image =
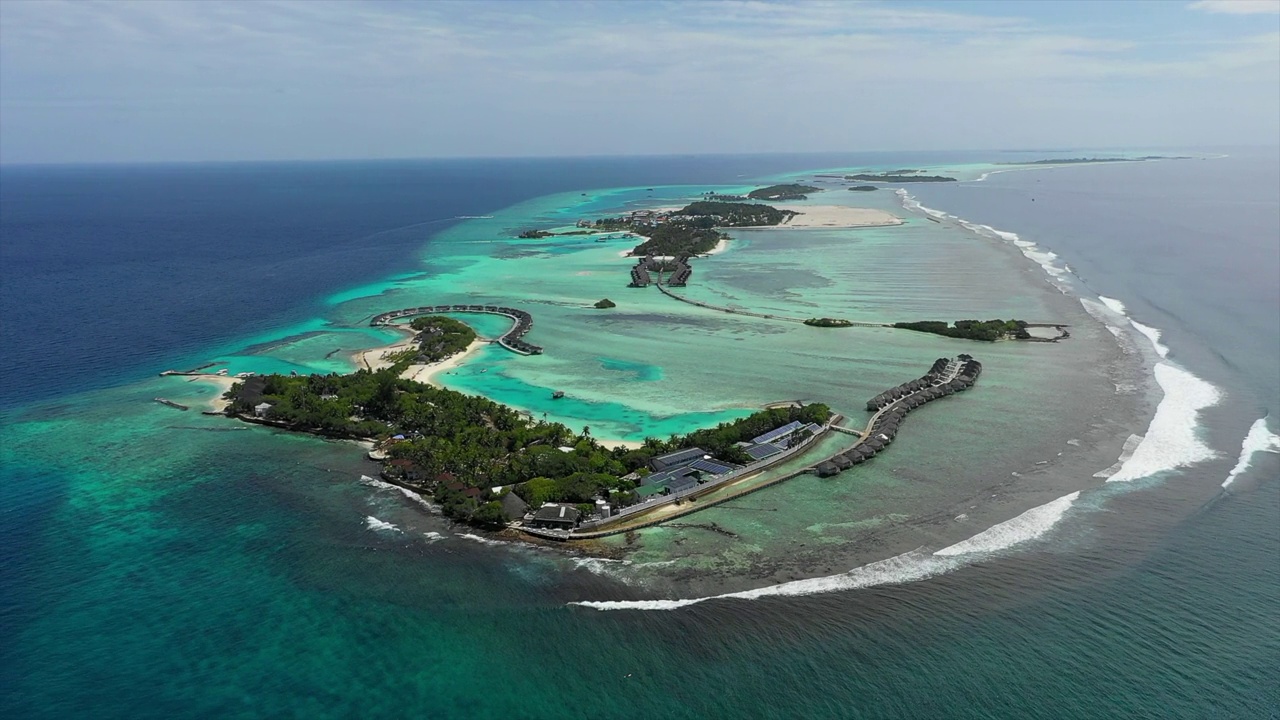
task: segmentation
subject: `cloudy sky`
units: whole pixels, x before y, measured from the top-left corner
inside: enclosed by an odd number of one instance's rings
[[[1078,147],[1194,147],[1280,143],[1280,0],[1151,0],[1139,2],[754,2],[335,2],[308,0],[218,2],[3,0],[0,4],[0,163],[633,154]]]

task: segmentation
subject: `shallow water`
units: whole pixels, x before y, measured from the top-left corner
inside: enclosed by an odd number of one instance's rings
[[[930,717],[1265,716],[1276,708],[1278,464],[1264,425],[1244,439],[1266,410],[1239,400],[1254,381],[1199,360],[1207,351],[1119,291],[1144,275],[1116,273],[1109,291],[1137,321],[1165,330],[1170,362],[1208,380],[1228,400],[1202,408],[1190,435],[1217,456],[1122,484],[1092,476],[1115,461],[1130,433],[1177,439],[1188,413],[1172,413],[1171,433],[1148,427],[1167,390],[1148,369],[1160,359],[1149,341],[1117,315],[1122,343],[1077,300],[1102,290],[1067,272],[1058,285],[1009,238],[906,214],[890,192],[855,198],[905,214],[908,225],[878,230],[737,232],[731,252],[698,261],[688,295],[756,308],[798,308],[876,320],[1038,313],[1073,324],[1070,343],[980,345],[985,372],[976,390],[914,412],[890,452],[834,479],[803,477],[690,518],[732,529],[736,540],[693,527],[646,530],[623,563],[576,557],[524,543],[495,544],[447,523],[418,498],[358,477],[377,474],[357,446],[245,427],[152,403],[153,396],[209,400],[212,386],[144,375],[131,363],[185,367],[220,359],[239,369],[346,370],[351,351],[395,339],[365,325],[375,311],[433,302],[519,298],[538,323],[530,338],[548,352],[529,359],[489,347],[445,382],[622,439],[684,430],[781,399],[821,400],[858,419],[867,397],[920,373],[933,358],[973,347],[936,337],[876,329],[827,330],[714,314],[626,285],[625,242],[515,241],[511,231],[715,189],[648,168],[653,186],[547,195],[549,166],[523,172],[534,199],[459,214],[493,215],[411,238],[385,234],[343,257],[350,283],[326,275],[338,249],[317,253],[310,266],[272,252],[278,272],[315,272],[306,291],[253,274],[236,292],[182,305],[183,287],[170,288],[179,319],[147,353],[135,351],[159,318],[142,317],[122,348],[90,362],[109,376],[57,389],[24,386],[72,367],[78,342],[110,337],[115,310],[64,340],[48,363],[7,377],[2,453],[4,533],[0,706],[6,716],[362,715],[668,717]],[[778,587],[665,612],[601,612],[569,602],[696,597]],[[915,191],[927,205],[1022,234],[993,204],[982,217]],[[264,316],[228,335],[222,315],[186,334],[210,307],[235,319],[251,308]],[[1022,233],[1083,267],[1069,237]],[[5,246],[14,249],[14,185],[6,180]],[[395,266],[374,256],[409,249],[417,260]],[[586,189],[591,175],[580,167],[561,183]],[[1109,167],[1092,169],[1087,185],[1105,184]],[[601,296],[620,303],[608,312],[588,307]],[[888,159],[880,166],[925,165],[919,158]],[[18,298],[7,276],[6,320]],[[565,702],[595,687],[599,701]],[[289,251],[307,257],[305,233]],[[807,160],[788,169],[841,165]],[[1210,502],[1229,475],[1232,491]],[[45,359],[31,343],[20,357]]]

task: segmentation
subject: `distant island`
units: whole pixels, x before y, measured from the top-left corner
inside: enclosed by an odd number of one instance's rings
[[[1027,330],[1028,323],[1020,320],[1011,320],[1007,321],[996,319],[987,321],[967,320],[956,320],[952,326],[944,321],[896,322],[891,325],[895,328],[904,329],[935,334],[955,338],[992,342],[1002,339],[1014,339],[1023,340],[1033,338]]]
[[[849,320],[833,318],[827,318],[809,318],[804,321],[805,325],[817,327],[850,327],[853,323]]]
[[[913,182],[955,182],[957,178],[934,175],[921,175],[911,174],[919,171],[891,171],[877,174],[864,173],[844,176],[844,179],[850,181],[902,183]]]
[[[1057,165],[1125,162],[1137,162],[1159,160],[1193,159],[1187,156],[1142,156],[1133,158],[1106,158],[1084,157],[1061,159],[1046,159],[1024,162],[1016,162],[998,163],[1002,165]]]
[[[873,185],[859,185],[855,186],[850,186],[847,190],[854,191],[858,191],[863,192],[874,191],[878,189],[878,187]]]
[[[616,307],[616,303],[615,303],[607,298],[604,298],[594,303],[594,307],[598,309],[607,309]]]
[[[807,200],[807,193],[822,192],[822,188],[799,184],[780,184],[762,188],[749,192],[747,197],[751,199],[764,200]]]

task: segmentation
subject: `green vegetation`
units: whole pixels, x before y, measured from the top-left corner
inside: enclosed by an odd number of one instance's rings
[[[423,316],[412,320],[408,326],[419,333],[414,339],[418,344],[418,350],[414,358],[416,362],[429,363],[440,361],[465,350],[476,338],[474,330],[466,324],[451,318],[440,316]]]
[[[1006,321],[997,319],[988,321],[958,320],[951,327],[944,321],[899,322],[893,324],[893,327],[941,335],[948,337],[992,342],[1001,339],[1027,339],[1031,337],[1026,329],[1027,325],[1026,321],[1014,320]]]
[[[852,322],[848,320],[832,318],[811,318],[804,321],[804,324],[816,327],[847,327],[852,326]]]
[[[878,189],[877,186],[871,185],[859,185],[855,186],[852,186],[848,188],[851,191],[858,191],[863,192],[874,191]]]
[[[383,469],[388,478],[432,496],[451,518],[484,526],[499,525],[502,511],[493,487],[510,486],[533,507],[547,501],[585,503],[602,494],[621,506],[635,501],[635,482],[621,477],[641,469],[655,455],[697,445],[727,460],[745,461],[734,443],[760,434],[795,419],[824,423],[831,411],[821,405],[763,411],[734,422],[665,440],[649,438],[642,449],[605,448],[591,437],[589,427],[575,433],[562,424],[540,422],[493,401],[399,378],[409,359],[377,372],[361,371],[349,375],[259,376],[236,383],[227,393],[228,413],[249,416],[260,402],[271,404],[267,419],[293,429],[339,438],[373,439],[385,443],[389,458]]]
[[[635,230],[648,236],[647,240],[631,250],[633,255],[667,255],[671,256],[692,255],[708,252],[727,236],[710,227],[698,227],[689,223],[675,222],[664,222],[655,226]]]
[[[616,303],[606,298],[598,301],[593,306],[598,309],[607,309],[616,307]]]
[[[877,181],[895,183],[920,182],[954,182],[957,178],[934,175],[921,175],[907,174],[918,171],[894,171],[877,174],[864,173],[845,176],[844,180],[855,181],[868,181],[873,182]]]
[[[780,210],[769,205],[714,201],[697,201],[686,206],[676,214],[681,218],[689,217],[696,218],[692,224],[701,225],[700,221],[707,220],[707,226],[726,227],[756,227],[777,225],[797,214],[792,211]],[[682,219],[675,222],[691,222]]]
[[[542,230],[527,230],[520,233],[518,237],[522,239],[538,239],[552,236],[554,233]]]
[[[820,192],[823,188],[799,184],[780,184],[762,188],[749,192],[747,197],[752,199],[765,200],[802,200],[807,199],[807,193]]]

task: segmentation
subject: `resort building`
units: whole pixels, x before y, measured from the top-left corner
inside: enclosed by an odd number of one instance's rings
[[[533,527],[564,530],[571,530],[577,527],[580,517],[579,509],[571,505],[560,505],[548,503],[537,511],[530,522]]]
[[[254,406],[254,415],[258,418],[266,418],[270,410],[273,407],[271,403],[264,402]]]
[[[688,448],[652,458],[649,464],[655,472],[688,465],[696,460],[709,459],[708,453],[700,448]]]

